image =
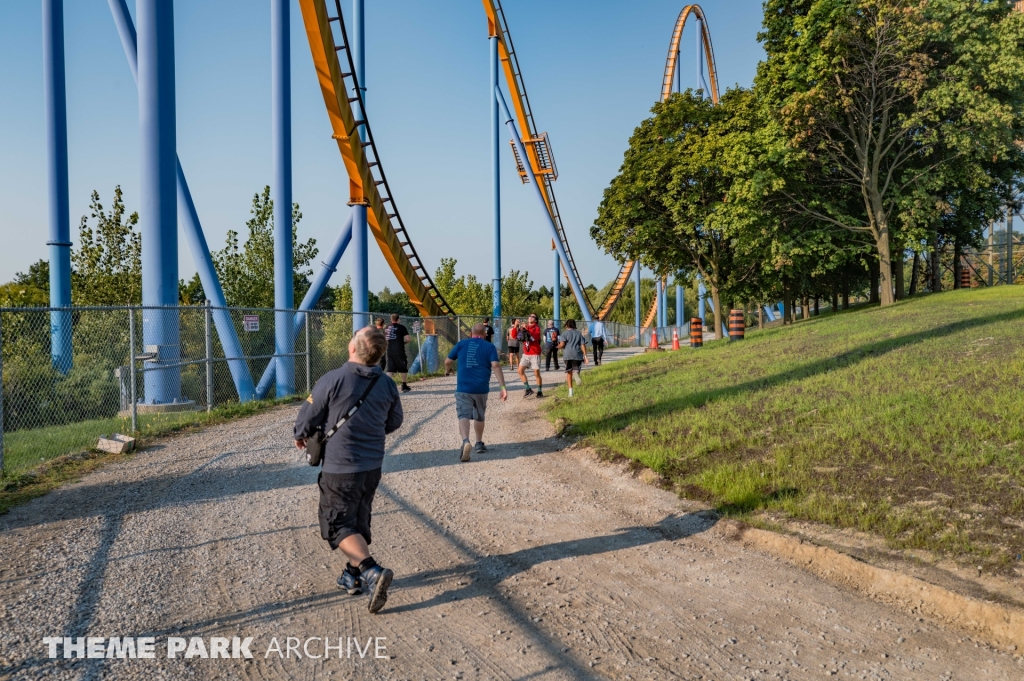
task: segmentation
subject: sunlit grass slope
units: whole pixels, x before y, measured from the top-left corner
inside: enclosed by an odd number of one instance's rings
[[[685,496],[709,500],[726,513],[751,515],[763,511],[880,533],[894,546],[930,548],[1007,567],[1018,566],[1024,546],[1024,286],[947,292],[907,301],[885,309],[869,308],[802,321],[793,326],[750,333],[744,342],[712,342],[701,349],[649,354],[587,371],[584,385],[570,401],[563,386],[549,414],[568,420],[573,430],[603,454],[626,456],[663,474]]]

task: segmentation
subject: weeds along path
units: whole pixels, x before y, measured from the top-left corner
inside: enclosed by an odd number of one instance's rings
[[[713,517],[688,509],[678,500],[564,445],[508,372],[512,393],[504,406],[492,396],[488,426],[489,452],[464,465],[457,462],[452,378],[423,382],[404,398],[406,425],[392,437],[374,521],[374,553],[397,573],[390,600],[381,615],[368,615],[364,598],[346,596],[333,584],[344,560],[327,549],[316,528],[316,471],[299,461],[290,439],[293,406],[174,438],[0,517],[0,678],[31,679],[348,679],[819,678],[826,676],[891,679],[1019,679],[1024,671],[1021,658],[988,648],[830,584],[716,535]],[[157,659],[48,659],[43,636],[147,636],[157,637]],[[387,657],[360,656],[346,644],[328,660],[265,655],[275,636],[285,651],[288,638],[346,638],[382,637]],[[253,660],[166,658],[166,640],[170,637],[252,637]],[[322,655],[322,643],[313,640],[307,652]]]

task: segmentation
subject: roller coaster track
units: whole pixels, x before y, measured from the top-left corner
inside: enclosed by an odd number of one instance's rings
[[[484,9],[487,16],[490,33],[498,38],[499,58],[502,64],[520,130],[526,140],[537,140],[541,138],[537,128],[527,95],[525,84],[500,0],[483,0]],[[594,307],[586,293],[574,261],[558,208],[553,188],[554,176],[543,172],[548,167],[549,161],[541,158],[544,147],[536,144],[525,144],[526,152],[536,177],[542,184],[542,196],[566,253],[570,272],[566,272],[566,277],[574,276],[583,293],[584,300],[576,302],[593,314]],[[562,263],[563,271],[567,263]]]
[[[433,282],[417,252],[402,220],[386,177],[365,110],[339,0],[333,0],[334,16],[328,12],[327,0],[298,0],[313,60],[336,142],[349,176],[350,205],[367,205],[367,223],[392,271],[422,316],[450,316],[455,314]],[[491,32],[499,40],[499,53],[521,131],[529,141],[541,140],[529,102],[524,81],[500,0],[482,0]],[[535,176],[543,185],[542,195],[567,255],[569,275],[581,282],[561,219],[552,185],[554,174],[542,172],[553,165],[547,144],[526,144],[526,152]],[[662,101],[671,94],[680,40],[685,22],[691,14],[702,21],[702,34],[714,103],[718,102],[717,74],[706,20],[699,5],[688,5],[681,11],[674,28],[663,79]],[[600,319],[606,319],[621,296],[633,270],[634,261],[623,263],[612,289],[595,314]],[[584,300],[577,302],[594,314],[595,307],[583,289]],[[344,53],[344,63],[339,58],[339,53]]]
[[[688,5],[679,13],[674,27],[666,61],[662,84],[661,101],[666,101],[671,95],[676,74],[678,53],[684,27],[691,14],[700,22],[705,61],[707,65],[710,82],[709,86],[712,103],[719,104],[719,91],[712,44],[707,21],[699,5]],[[642,328],[647,329],[653,324],[657,314],[658,298],[656,295],[650,307]],[[617,290],[613,289],[609,294],[609,298],[614,294],[616,300],[621,295],[622,289]],[[632,270],[632,262],[623,266],[622,271],[626,271],[627,267]],[[662,275],[662,287],[666,285],[667,277]],[[615,302],[611,302],[608,312],[613,308]],[[617,286],[622,276],[620,271],[620,277],[616,281]],[[623,289],[626,282],[622,281]]]
[[[536,139],[539,135],[532,110],[529,103],[524,79],[515,52],[506,18],[499,0],[482,0],[491,33],[499,39],[499,54],[520,128],[526,136]],[[695,4],[684,7],[676,20],[670,44],[663,77],[661,100],[666,100],[670,96],[677,66],[677,58],[684,25],[691,15],[700,20],[706,61],[708,68],[712,101],[718,104],[718,84],[712,45],[706,19],[701,8]],[[559,214],[550,175],[540,174],[544,166],[535,145],[529,145],[527,151],[535,174],[544,184],[544,198],[568,257],[570,268],[580,281],[571,253],[567,236]],[[595,307],[584,291],[585,301],[577,301],[581,307],[585,305],[599,319],[606,320],[613,310],[628,282],[635,264],[631,259],[622,265],[612,288],[595,312]],[[656,308],[652,307],[645,328],[650,325]]]
[[[348,40],[339,0],[334,0],[334,16],[329,15],[326,0],[298,0],[316,71],[336,141],[342,156],[350,182],[350,205],[367,205],[367,223],[393,273],[421,315],[430,317],[454,315],[453,311],[433,282],[425,266],[417,253],[402,219],[387,181],[365,110],[362,91],[357,82],[351,47]],[[357,104],[361,118],[357,118],[353,103]],[[339,53],[345,53],[344,65],[339,59]],[[336,34],[332,27],[335,22],[339,26]],[[359,135],[362,128],[366,141]]]

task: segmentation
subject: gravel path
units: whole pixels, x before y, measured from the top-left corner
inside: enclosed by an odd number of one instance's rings
[[[578,450],[566,448],[508,372],[513,391],[504,406],[492,395],[487,436],[491,451],[459,465],[451,378],[420,383],[404,398],[406,425],[391,437],[374,519],[374,555],[397,573],[390,600],[381,615],[368,615],[364,597],[348,597],[333,585],[344,559],[328,550],[316,529],[316,471],[301,463],[290,440],[293,406],[174,438],[0,517],[0,677],[20,679],[453,679],[766,679],[853,678],[880,679],[1022,679],[1024,662],[1016,653],[999,652],[838,587],[709,532],[714,519]],[[48,659],[45,637],[155,636],[156,659]],[[168,637],[234,637],[251,637],[252,659],[167,659]],[[331,638],[331,659],[295,657],[309,637]],[[301,642],[286,659],[268,650],[276,637],[283,655],[290,636]],[[320,639],[309,642],[308,653],[323,654]],[[367,650],[368,639],[379,637],[383,648]]]

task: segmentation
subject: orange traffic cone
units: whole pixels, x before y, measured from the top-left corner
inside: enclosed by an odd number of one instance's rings
[[[652,329],[652,336],[650,345],[650,349],[654,350],[658,350],[660,349],[658,344],[657,331],[656,329]]]
[[[678,327],[673,327],[673,331],[672,350],[679,350],[680,348],[679,340],[678,335]]]

